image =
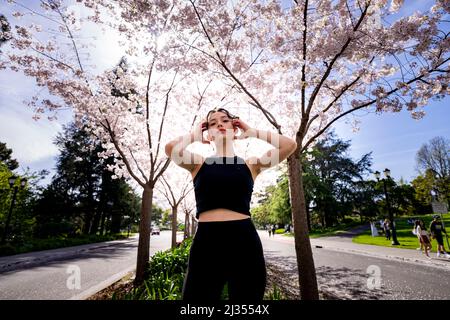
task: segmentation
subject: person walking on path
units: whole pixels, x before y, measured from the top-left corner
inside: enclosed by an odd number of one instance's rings
[[[437,243],[437,257],[439,257],[442,255],[446,258],[450,258],[450,255],[445,251],[443,239],[443,233],[447,236],[448,236],[443,224],[441,220],[439,215],[433,215],[433,220],[430,225],[430,229],[431,237],[432,239],[436,239]]]
[[[420,250],[422,253],[424,250],[424,246],[421,240],[420,234],[417,231],[417,227],[419,226],[420,222],[419,220],[415,220],[414,225],[412,232],[417,238],[420,246],[415,250]]]
[[[212,302],[219,301],[226,283],[228,284],[228,300],[249,301],[262,301],[266,284],[266,265],[261,241],[250,216],[250,203],[255,179],[262,171],[278,164],[284,160],[296,150],[297,145],[294,140],[280,134],[252,128],[238,117],[223,108],[217,108],[208,112],[205,118],[194,128],[193,132],[174,139],[165,146],[166,155],[178,165],[191,173],[193,180],[197,211],[198,225],[190,250],[187,269],[182,287],[182,297],[183,301]],[[234,141],[251,137],[271,143],[275,148],[268,151],[260,157],[252,157],[245,160],[234,153]],[[188,151],[187,147],[195,141],[213,145],[215,149],[215,155],[205,158],[201,155]],[[207,138],[202,134],[207,130]],[[236,135],[240,129],[240,136]]]
[[[427,258],[431,259],[431,257],[429,255],[429,251],[430,251],[432,247],[428,231],[427,231],[425,226],[423,220],[419,220],[419,224],[417,227],[417,233],[420,237],[420,240],[423,245],[424,249],[424,252]]]
[[[383,223],[383,227],[385,234],[387,240],[390,240],[391,238],[391,224],[390,220],[386,218]]]

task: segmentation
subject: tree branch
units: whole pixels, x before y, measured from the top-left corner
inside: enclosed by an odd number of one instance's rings
[[[302,146],[300,153],[304,152],[307,148],[315,139],[321,135],[335,122],[345,116],[355,111],[359,110],[368,106],[376,102],[378,100],[376,99],[372,99],[372,100],[365,103],[361,105],[351,109],[341,114],[328,123],[323,129],[319,130],[319,132],[312,137],[304,144]],[[422,81],[425,76],[423,73],[422,75],[410,80],[406,83],[408,85],[417,81]],[[399,90],[399,88],[395,88],[388,92],[387,92],[385,97],[387,97],[393,94]],[[450,60],[450,58],[446,58],[442,63],[435,67],[438,68],[443,64]],[[427,71],[428,75],[436,70],[432,69]]]
[[[136,165],[136,166],[140,172],[146,183],[148,182],[148,180],[144,173],[140,167],[137,161],[134,156],[132,151],[130,147],[128,148],[131,155]]]
[[[321,87],[331,72],[335,63],[338,59],[344,52],[350,43],[352,39],[353,38],[349,37],[345,43],[342,47],[340,51],[335,55],[329,64],[329,65],[326,71],[322,77],[319,83],[315,88],[312,93],[308,103],[308,106],[306,112],[307,116],[310,113],[315,99]],[[369,5],[366,5],[360,17],[353,30],[355,32],[357,31],[367,13],[367,8],[368,10]]]
[[[105,119],[107,126],[103,125],[106,130],[107,130],[114,145],[116,149],[119,153],[129,173],[135,180],[138,184],[144,188],[146,184],[139,179],[135,174],[132,169],[130,164],[124,153],[120,147],[116,139],[115,134],[112,130],[109,124],[108,120]]]

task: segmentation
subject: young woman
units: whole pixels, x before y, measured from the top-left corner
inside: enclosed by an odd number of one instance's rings
[[[193,240],[183,287],[183,301],[218,301],[227,282],[229,300],[250,301],[259,301],[263,299],[266,283],[266,269],[262,245],[255,227],[250,217],[250,203],[255,179],[261,171],[280,163],[296,150],[297,145],[294,140],[279,134],[251,128],[246,123],[223,108],[210,110],[206,117],[187,135],[179,137],[168,143],[165,148],[166,154],[178,165],[190,171],[193,179],[197,210],[196,214],[199,221],[197,231]],[[260,157],[251,157],[245,160],[234,153],[234,140],[245,139],[250,137],[259,138],[273,145],[272,149]],[[215,144],[215,155],[206,158],[186,150],[187,146],[196,141]],[[203,131],[207,131],[207,138],[203,138]],[[242,133],[237,137],[238,129]]]
[[[422,243],[424,248],[424,252],[428,259],[432,259],[431,258],[429,255],[429,251],[430,251],[432,247],[428,231],[427,231],[425,226],[423,220],[419,220],[419,223],[416,230],[417,230],[417,233],[420,238],[421,243]]]
[[[417,236],[420,246],[420,247],[415,250],[420,250],[422,253],[424,250],[424,246],[420,235],[417,231],[417,227],[419,226],[420,222],[419,220],[415,220],[413,228],[412,233]]]

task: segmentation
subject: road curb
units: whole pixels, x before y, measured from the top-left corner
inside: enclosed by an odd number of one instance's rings
[[[85,300],[99,292],[104,289],[110,286],[116,282],[120,280],[132,272],[135,272],[135,267],[131,267],[129,268],[124,270],[120,272],[115,274],[107,279],[96,285],[66,300]]]

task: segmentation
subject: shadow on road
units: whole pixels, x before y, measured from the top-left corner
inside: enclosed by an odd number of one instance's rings
[[[126,253],[137,248],[137,242],[128,241],[126,242],[95,247],[82,249],[73,252],[65,253],[59,253],[55,255],[42,253],[43,254],[33,258],[29,258],[24,261],[13,261],[9,264],[7,263],[0,266],[0,275],[8,275],[25,270],[30,270],[41,267],[57,267],[75,260],[83,259],[84,260],[101,258],[100,259],[116,258],[114,257],[122,256]]]
[[[372,281],[371,276],[364,270],[345,268],[335,268],[326,266],[316,267],[317,279],[321,296],[325,299],[356,300],[379,300],[390,295],[389,291],[382,289],[381,285],[377,287],[377,283]],[[270,273],[276,275],[274,281],[277,286],[285,288],[287,292],[287,299],[299,299],[297,262],[295,257],[283,257],[282,260],[276,251],[266,250],[265,256],[268,269]]]

